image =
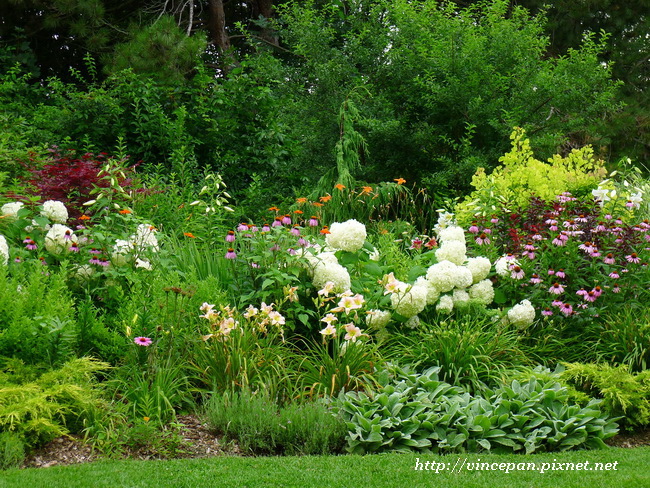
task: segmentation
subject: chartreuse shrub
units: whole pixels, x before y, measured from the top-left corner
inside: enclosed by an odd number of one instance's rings
[[[474,215],[478,214],[490,216],[506,203],[510,206],[524,206],[528,204],[530,197],[535,196],[545,200],[553,200],[556,196],[568,191],[577,195],[585,194],[597,186],[606,173],[604,162],[595,158],[593,150],[590,146],[572,150],[565,158],[556,154],[546,163],[535,159],[532,149],[523,129],[516,127],[511,135],[512,149],[498,160],[501,164],[489,175],[480,167],[472,179],[472,185],[475,189],[463,202],[456,207],[456,216],[459,224],[464,226],[470,224]]]
[[[109,368],[107,364],[87,358],[70,360],[58,369],[52,370],[41,375],[33,381],[21,382],[14,375],[4,372],[0,373],[0,431],[14,435],[3,436],[0,442],[0,449],[10,450],[14,455],[18,450],[15,440],[19,440],[29,447],[33,447],[49,441],[58,436],[80,431],[98,418],[102,409],[102,403],[95,385],[95,375]],[[6,458],[0,462],[9,462]]]
[[[346,430],[341,418],[333,414],[324,402],[317,402],[279,406],[263,389],[253,394],[248,389],[234,393],[214,394],[206,406],[206,416],[209,426],[216,432],[224,435],[226,440],[236,440],[243,451],[258,454],[276,454],[299,455],[331,454],[342,451]]]
[[[650,425],[650,370],[646,370],[637,374],[630,373],[626,365],[616,367],[606,364],[563,363],[565,370],[559,374],[560,378],[579,391],[589,396],[602,399],[602,409],[612,415],[621,416],[623,424],[628,428]]]
[[[505,386],[473,396],[459,387],[450,385],[438,379],[439,368],[432,368],[420,374],[397,368],[378,376],[379,387],[375,394],[349,392],[339,397],[336,404],[348,427],[347,450],[352,453],[363,453],[387,451],[411,451],[443,453],[468,451],[517,452],[562,451],[580,447],[597,448],[606,446],[603,441],[619,432],[616,423],[599,409],[600,400],[593,400],[583,407],[568,402],[569,395],[567,388],[554,381],[544,383],[531,379],[523,384],[515,380]]]

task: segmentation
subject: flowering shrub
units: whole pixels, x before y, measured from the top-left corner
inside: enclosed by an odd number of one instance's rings
[[[623,214],[613,215],[600,205],[604,202],[603,194],[595,192],[597,197],[576,198],[567,192],[550,201],[532,197],[527,207],[500,211],[488,218],[480,218],[468,229],[475,237],[472,247],[478,252],[486,253],[496,260],[495,271],[498,276],[501,293],[498,299],[500,303],[513,302],[526,299],[547,318],[555,316],[578,318],[598,317],[601,312],[622,303],[645,303],[650,295],[646,285],[650,279],[648,264],[650,257],[650,222],[634,220],[635,205],[624,205],[617,207]],[[492,236],[487,240],[484,235]]]

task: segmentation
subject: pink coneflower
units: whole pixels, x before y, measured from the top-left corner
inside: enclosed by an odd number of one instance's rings
[[[601,255],[601,254],[598,250],[594,250],[588,255],[593,258],[600,257]]]
[[[544,239],[543,238],[540,234],[537,233],[532,236],[533,241],[534,240],[538,240],[537,241]]]
[[[248,226],[247,223],[241,223],[237,226],[236,230],[240,232],[244,232],[248,230]]]
[[[560,236],[559,234],[558,238],[565,242],[568,241],[569,237],[568,236],[568,232],[565,231],[561,231]]]
[[[478,245],[489,244],[491,242],[487,235],[488,234],[483,233],[478,236],[477,236],[475,240]]]
[[[626,268],[622,268],[624,269],[621,269],[621,273],[627,273],[630,271]]]
[[[531,276],[530,283],[534,284],[538,284],[542,282],[542,281],[537,274],[534,274]]]
[[[542,315],[547,316],[551,316],[553,315],[553,311],[549,308],[545,308],[541,313]]]
[[[95,256],[93,256],[89,261],[90,264],[101,264],[101,260],[99,259]]]
[[[262,227],[262,232],[268,232],[270,231],[270,227],[269,225],[265,223]]]
[[[297,243],[300,247],[304,247],[308,246],[308,242],[302,237],[300,237],[297,242]]]
[[[499,219],[495,217],[491,218],[490,222],[494,224],[497,224],[499,221]]]
[[[598,224],[593,231],[596,232],[605,232],[607,229],[603,222],[599,222]]]
[[[235,236],[235,232],[231,230],[232,231],[228,231],[226,236],[225,238],[226,242],[234,242],[236,238]]]
[[[583,298],[584,300],[590,302],[595,302],[595,301],[598,297],[598,296],[593,290],[588,292],[583,296]]]
[[[586,242],[579,245],[578,248],[588,253],[592,252],[594,248],[591,242]]]
[[[476,234],[479,232],[479,228],[476,224],[476,221],[474,221],[472,225],[469,227],[468,232],[473,233],[471,234]]]
[[[66,240],[70,240],[72,239],[72,235],[70,230],[66,230],[66,231],[64,235],[64,239]]]
[[[559,307],[563,305],[563,302],[560,300],[555,300],[550,304],[554,307]]]
[[[645,240],[649,242],[650,242],[650,234],[646,234],[644,237]]]
[[[559,269],[555,274],[556,277],[561,278],[565,278],[566,276],[564,269]]]
[[[548,275],[551,276],[555,274],[555,271],[553,269],[549,269],[547,272]]]
[[[567,316],[571,315],[573,312],[572,306],[569,304],[563,303],[560,307],[560,312]]]
[[[270,248],[270,250],[276,252],[274,251],[279,251],[281,249],[279,245],[277,244],[276,244]]]
[[[602,293],[602,288],[600,286],[596,286],[592,291],[596,294],[596,297],[599,297]]]
[[[133,340],[135,344],[141,346],[146,347],[150,346],[153,342],[151,338],[145,337],[137,337]]]
[[[21,259],[20,257],[16,257],[14,260],[15,263],[19,263],[23,261]]]
[[[482,232],[489,235],[490,234],[492,233],[492,230],[488,228],[484,228]]]
[[[576,295],[580,296],[584,296],[587,295],[588,292],[583,288],[580,289],[580,290],[576,292]]]
[[[577,308],[586,309],[588,308],[588,304],[586,303],[581,303],[583,304],[579,304],[578,303]]]
[[[620,219],[616,219],[615,222],[618,225],[622,225],[623,223],[624,222]]]
[[[524,278],[525,274],[523,270],[520,266],[516,265],[512,267],[511,274],[511,278],[514,279],[520,279]]]
[[[620,276],[617,272],[614,271],[609,274],[609,277],[613,279],[617,279],[621,277]]]
[[[576,230],[578,227],[574,220],[568,220],[563,223],[563,226],[568,229],[572,230]]]
[[[632,263],[637,264],[640,262],[640,259],[637,254],[633,252],[629,255],[625,256],[625,258],[628,262]]]
[[[282,226],[282,222],[279,218],[275,218],[273,223],[270,225],[273,227],[278,227]]]
[[[89,251],[90,254],[96,255],[101,254],[102,251],[97,249],[93,247]]]
[[[556,282],[548,289],[549,292],[553,294],[557,294],[558,295],[563,293],[564,291],[564,287],[560,284]]]
[[[536,254],[532,251],[526,251],[522,254],[527,257],[531,260],[534,260],[536,256]]]
[[[607,220],[612,220],[613,218],[614,217],[610,214],[607,214],[603,217]]]
[[[588,220],[585,216],[581,214],[582,215],[580,215],[574,219],[577,222],[585,223],[589,221]]]
[[[616,283],[613,289],[612,290],[613,293],[619,293],[621,290],[618,284]]]
[[[547,219],[545,222],[545,224],[550,225],[555,225],[557,224],[557,220],[553,219]]]
[[[258,227],[253,224],[247,224],[248,226],[248,230],[254,233],[259,231]]]
[[[104,267],[108,267],[110,265],[110,261],[107,259],[101,256],[100,256],[98,264]]]
[[[560,247],[565,245],[565,241],[560,238],[560,236],[559,236],[555,238],[554,238],[552,242],[553,245]]]
[[[292,223],[291,216],[287,214],[288,215],[284,215],[281,220],[282,224],[289,225]]]
[[[289,254],[292,255],[296,255],[297,253],[297,251],[293,248],[289,248],[288,251]]]
[[[260,268],[260,265],[258,263],[252,262],[251,261],[250,266],[253,268]]]
[[[76,243],[72,243],[72,244],[69,248],[70,251],[73,252],[79,252],[79,248]]]
[[[529,241],[525,246],[524,244],[524,249],[528,251],[535,251],[536,249],[536,248],[533,243]]]
[[[300,229],[298,225],[294,225],[290,231],[291,234],[295,236],[300,236]]]
[[[604,259],[604,263],[611,265],[615,264],[615,261],[614,256],[612,253],[608,253],[605,257]]]
[[[509,253],[505,256],[505,260],[515,260],[516,258],[515,254]]]
[[[558,226],[556,225],[551,225],[550,227],[549,225],[549,230],[554,232],[558,230]]]
[[[87,228],[85,226],[80,224],[79,226],[78,224],[75,228],[78,230],[83,230]]]
[[[318,217],[312,216],[311,217],[309,221],[309,226],[312,227],[317,227],[319,226],[319,222],[317,218]]]
[[[236,254],[233,248],[229,248],[226,253],[225,256],[226,259],[230,259],[232,260],[236,259]]]
[[[36,244],[34,241],[30,239],[26,245],[26,249],[31,250],[36,250],[38,246]]]

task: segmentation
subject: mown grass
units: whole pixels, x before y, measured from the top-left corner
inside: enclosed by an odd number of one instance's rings
[[[613,448],[608,450],[532,455],[484,455],[476,454],[441,456],[409,454],[394,454],[363,456],[247,457],[225,457],[205,459],[158,461],[108,461],[74,466],[19,470],[15,469],[0,473],[0,487],[66,487],[157,487],[191,488],[200,487],[302,487],[366,487],[381,488],[435,486],[466,488],[518,487],[527,488],[610,488],[614,487],[641,488],[650,487],[650,447],[630,449]],[[602,471],[565,471],[551,470],[544,473],[532,471],[463,471],[459,473],[427,471],[414,470],[418,457],[420,462],[429,461],[448,463],[453,467],[459,458],[468,462],[509,463],[590,463],[616,463],[616,470]]]

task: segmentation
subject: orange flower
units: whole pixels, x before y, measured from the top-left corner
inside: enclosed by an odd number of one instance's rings
[[[294,210],[294,213],[297,214],[303,214],[303,211],[299,210]]]
[[[398,185],[402,185],[402,184],[406,183],[406,180],[400,177],[401,178],[398,178],[394,179],[395,183],[396,181]]]
[[[325,203],[331,200],[331,195],[327,195],[326,196],[322,196],[318,199],[322,202]]]
[[[196,238],[196,236],[195,236],[191,233],[187,232],[186,231],[183,235],[190,238]]]
[[[79,220],[89,220],[92,218],[87,215],[83,215],[79,217]]]
[[[273,206],[268,209],[270,211],[274,211],[278,212],[280,210],[277,207]]]
[[[323,234],[329,234],[331,233],[328,228],[328,226],[324,226],[321,230],[320,233]]]
[[[306,203],[308,199],[305,197],[301,197],[296,199],[297,203],[303,204],[301,203]]]
[[[322,203],[318,202],[312,202],[312,205],[319,207],[323,207],[324,205]]]
[[[335,185],[335,188],[341,191],[346,188],[346,186],[342,184],[339,183]]]
[[[371,186],[363,186],[362,188],[361,195],[368,194],[372,193],[373,189]]]
[[[124,215],[127,214],[131,214],[132,212],[131,210],[127,209],[123,209],[119,211],[119,213]]]

